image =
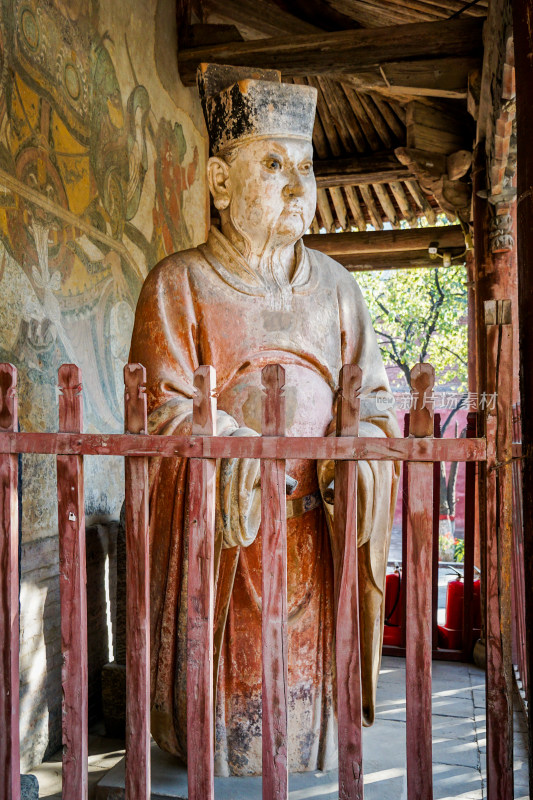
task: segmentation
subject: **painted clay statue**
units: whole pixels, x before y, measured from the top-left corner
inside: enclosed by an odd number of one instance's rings
[[[152,270],[143,287],[137,307],[130,359],[146,366],[150,432],[163,435],[191,433],[193,371],[204,363],[216,368],[218,404],[217,431],[220,435],[251,436],[261,431],[261,369],[268,363],[282,363],[286,373],[287,436],[334,435],[339,371],[343,364],[358,363],[363,371],[360,435],[382,437],[399,435],[393,410],[375,399],[390,389],[367,308],[353,276],[329,257],[306,248],[301,240],[314,216],[316,200],[312,143],[316,91],[311,87],[282,84],[278,72],[203,65],[199,71],[199,85],[211,146],[208,179],[213,201],[220,214],[221,228],[212,227],[205,245],[167,257]],[[249,775],[261,773],[261,551],[259,462],[227,459],[217,463],[215,644],[216,724],[215,770],[217,775]],[[333,462],[287,461],[287,473],[298,484],[287,502],[289,645],[289,767],[291,771],[324,770],[336,766],[336,744],[332,536],[330,494],[323,495],[335,476]],[[162,748],[186,759],[186,654],[188,470],[187,459],[153,459],[150,470],[152,734]],[[358,503],[363,711],[365,724],[372,724],[382,641],[385,575],[397,481],[397,466],[389,462],[360,462]]]

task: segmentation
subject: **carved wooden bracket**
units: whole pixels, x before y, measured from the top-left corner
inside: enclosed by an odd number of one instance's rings
[[[472,162],[472,155],[469,151],[461,150],[446,156],[412,148],[401,147],[394,150],[399,161],[410,169],[419,182],[422,189],[427,192],[434,195],[442,210],[447,214],[459,217],[463,222],[468,223],[470,219],[471,191],[471,185],[458,179],[467,174]]]

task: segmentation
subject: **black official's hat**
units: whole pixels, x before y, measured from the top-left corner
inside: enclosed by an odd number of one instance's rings
[[[265,70],[204,63],[198,67],[197,82],[209,137],[211,153],[215,155],[234,145],[260,138],[282,137],[287,138],[303,138],[311,141],[315,115],[317,91],[312,87],[281,83],[281,74],[276,70]]]

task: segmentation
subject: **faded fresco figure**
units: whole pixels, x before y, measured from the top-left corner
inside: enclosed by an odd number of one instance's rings
[[[261,432],[261,369],[268,363],[282,363],[286,373],[287,432],[289,436],[334,435],[339,372],[342,364],[358,363],[363,371],[360,435],[382,437],[400,435],[391,405],[375,401],[390,389],[367,309],[353,276],[329,257],[306,248],[301,240],[313,219],[316,201],[312,141],[316,94],[312,87],[280,84],[279,73],[203,65],[199,71],[199,85],[212,153],[208,166],[209,187],[221,221],[201,247],[169,256],[150,271],[137,306],[130,361],[146,365],[150,433],[187,435],[191,430],[194,369],[205,363],[216,368],[218,404],[217,431],[219,435],[250,436]],[[216,717],[215,771],[219,776],[261,774],[261,553],[259,461],[243,459],[217,462],[215,647]],[[298,485],[287,500],[289,645],[289,770],[326,770],[336,767],[337,747],[334,646],[332,507],[328,502],[334,471],[333,462],[288,461],[287,472]],[[152,735],[162,748],[186,760],[186,660],[188,460],[153,459],[150,470]],[[360,462],[358,503],[363,711],[365,724],[372,724],[382,642],[385,574],[397,484],[397,466],[390,462]]]

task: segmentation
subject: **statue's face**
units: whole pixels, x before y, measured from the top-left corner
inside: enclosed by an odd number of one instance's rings
[[[211,162],[219,162],[218,167],[227,169],[226,181],[213,181],[213,166],[210,170],[210,183],[215,203],[221,212],[222,221],[228,220],[236,231],[256,250],[269,246],[279,247],[291,244],[300,239],[309,227],[314,216],[316,205],[316,185],[313,170],[313,151],[311,143],[303,139],[274,138],[254,141],[241,145],[233,153],[229,164],[220,165],[221,159],[210,159]]]

